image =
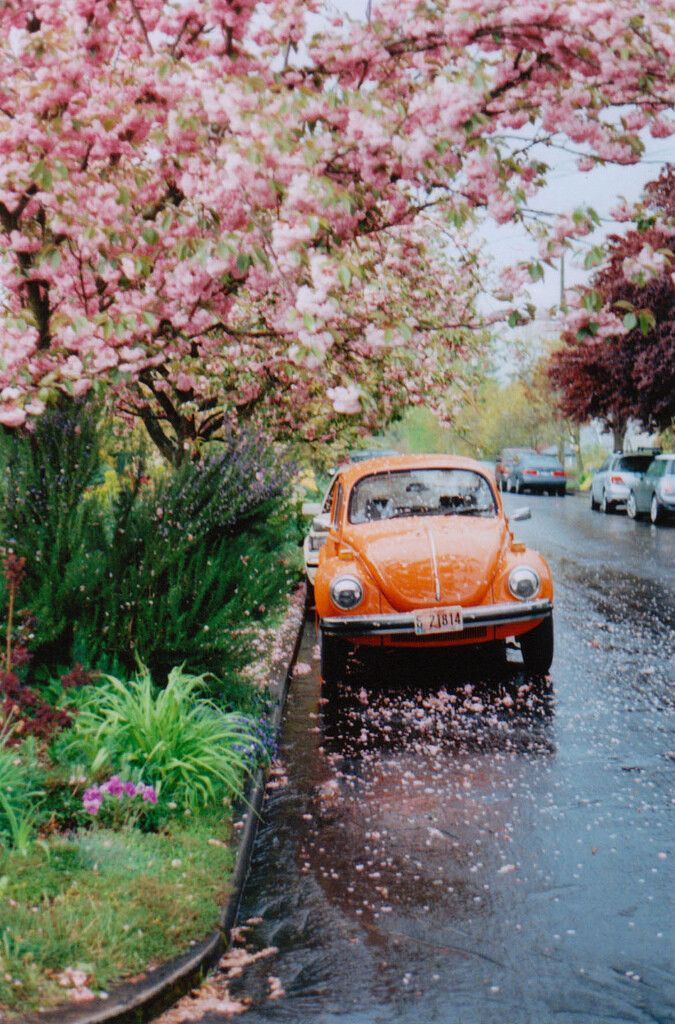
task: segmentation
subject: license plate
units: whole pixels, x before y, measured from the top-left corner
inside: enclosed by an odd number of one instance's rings
[[[422,635],[459,631],[463,629],[463,615],[461,606],[449,606],[440,608],[421,610],[414,612],[415,634]]]

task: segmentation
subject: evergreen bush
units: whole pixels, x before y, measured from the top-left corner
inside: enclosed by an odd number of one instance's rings
[[[129,459],[112,487],[101,452],[105,436],[97,408],[73,402],[70,407],[47,412],[32,434],[3,436],[0,452],[7,473],[5,506],[0,515],[0,543],[26,559],[20,599],[31,624],[30,647],[35,661],[57,673],[77,663],[124,675],[131,673],[140,658],[160,680],[178,663],[187,662],[194,671],[210,670],[220,674],[244,656],[243,629],[279,603],[299,570],[299,536],[296,518],[287,509],[294,468],[282,453],[252,429],[232,434],[199,461],[185,463],[180,469],[158,468],[150,480],[141,459]]]

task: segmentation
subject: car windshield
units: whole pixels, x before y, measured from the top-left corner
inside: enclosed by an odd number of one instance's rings
[[[558,457],[551,455],[522,455],[519,460],[522,465],[543,470],[560,470],[562,467]]]
[[[617,469],[618,468],[631,472],[644,472],[651,461],[651,456],[631,455],[633,456],[623,456],[619,461]]]
[[[384,519],[423,515],[459,515],[496,516],[496,507],[491,488],[486,479],[478,473],[467,469],[439,469],[427,468],[396,471],[370,475],[358,481],[352,488],[349,505],[349,521],[355,524]]]

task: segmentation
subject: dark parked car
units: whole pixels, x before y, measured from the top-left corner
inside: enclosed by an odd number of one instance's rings
[[[657,524],[670,515],[675,515],[675,453],[663,453],[652,459],[642,478],[631,487],[627,502],[627,514],[632,520],[648,514],[652,523]]]
[[[638,484],[654,456],[653,452],[649,453],[615,453],[607,458],[592,480],[590,492],[590,503],[593,510],[601,509],[606,514],[627,503],[631,487]]]
[[[502,492],[505,488],[507,480],[511,473],[517,457],[523,454],[537,454],[536,449],[525,447],[507,447],[502,450],[496,459],[494,471],[497,485]]]
[[[526,453],[515,455],[513,464],[506,480],[506,490],[518,493],[526,490],[553,493],[564,496],[566,492],[566,473],[557,456]]]

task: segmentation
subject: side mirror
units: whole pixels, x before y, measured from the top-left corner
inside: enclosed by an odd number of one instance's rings
[[[318,532],[328,532],[331,524],[331,514],[327,512],[314,516],[312,527]]]
[[[302,503],[301,509],[302,515],[310,517],[320,515],[322,506],[320,502],[311,502],[307,501]]]
[[[521,521],[531,519],[532,516],[530,506],[525,506],[515,510],[509,517],[511,521]]]

